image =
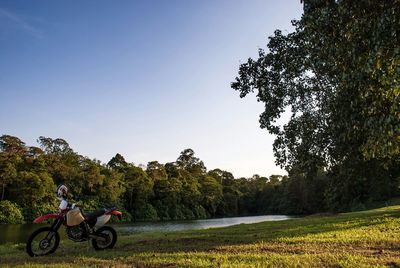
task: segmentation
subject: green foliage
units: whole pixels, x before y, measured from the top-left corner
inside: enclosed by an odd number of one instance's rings
[[[115,170],[122,169],[123,169],[127,167],[128,165],[124,158],[121,154],[117,153],[107,164],[111,169],[117,169]]]
[[[203,219],[207,218],[207,212],[205,208],[200,205],[195,206],[191,211],[193,212],[193,214],[195,219]],[[193,218],[189,218],[187,219],[191,219]]]
[[[2,200],[4,201],[0,201],[0,224],[16,224],[23,223],[24,219],[21,210],[18,205],[12,202],[7,200]]]
[[[165,167],[157,161],[150,161],[147,166],[146,173],[154,180],[162,179],[166,179],[168,176]]]
[[[118,154],[107,164],[81,156],[73,151],[64,139],[41,138],[42,148],[28,147],[17,138],[7,136],[3,140],[3,151],[0,151],[0,190],[4,200],[10,201],[18,205],[25,220],[31,221],[38,216],[56,210],[60,201],[55,199],[54,191],[57,184],[66,183],[69,188],[69,201],[81,205],[86,213],[105,207],[115,206],[124,212],[123,217],[125,221],[202,219],[212,217],[269,214],[306,214],[328,210],[357,210],[377,201],[386,200],[398,193],[400,178],[390,170],[380,170],[380,162],[375,160],[364,161],[359,159],[350,159],[340,166],[336,165],[329,171],[319,168],[310,168],[305,172],[302,165],[292,168],[287,176],[273,175],[268,178],[257,175],[247,178],[235,179],[230,172],[218,169],[208,171],[201,160],[195,156],[194,151],[190,149],[185,150],[178,156],[177,161],[164,164],[155,161],[149,162],[145,170],[125,161],[122,155]],[[356,173],[353,180],[346,180],[342,178]],[[4,142],[12,142],[12,146]],[[354,162],[359,164],[354,168]]]
[[[276,163],[287,169],[289,173],[295,169],[300,176],[294,176],[287,184],[283,194],[291,199],[282,201],[292,203],[283,205],[298,211],[317,211],[325,207],[336,210],[348,210],[353,202],[364,204],[370,200],[384,199],[397,194],[392,189],[398,189],[400,150],[400,47],[400,2],[395,0],[385,1],[364,0],[366,1],[305,1],[304,16],[298,21],[293,21],[294,32],[286,34],[278,30],[269,38],[268,51],[259,50],[259,59],[250,59],[239,67],[239,75],[232,84],[232,88],[240,92],[240,97],[244,97],[253,91],[257,91],[257,99],[265,104],[265,110],[260,117],[260,125],[276,136],[274,147]],[[325,192],[327,198],[321,197],[311,203],[324,205],[320,207],[310,204],[308,200],[312,193],[312,188],[321,183],[318,193]],[[280,118],[285,111],[291,113],[290,121],[280,126]],[[327,171],[328,183],[319,180],[318,172],[322,170]]]
[[[132,216],[129,212],[124,209],[119,210],[123,213],[122,216],[122,221],[125,222],[129,222],[133,221],[133,217]],[[116,218],[114,217],[111,218],[116,221]]]
[[[26,222],[32,222],[33,220],[39,216],[44,215],[49,213],[53,213],[58,210],[57,209],[59,204],[56,203],[56,200],[53,199],[48,202],[44,202],[37,204],[34,206],[24,206],[23,210],[23,216]]]
[[[156,210],[152,205],[147,203],[145,203],[135,206],[135,208],[132,212],[132,218],[136,220],[143,220],[152,221],[159,220],[159,218]]]
[[[124,184],[123,175],[121,174],[105,168],[102,168],[102,175],[104,176],[104,180],[102,184],[96,188],[96,192],[99,198],[104,205],[109,206],[118,206],[121,202],[120,198],[126,190]]]
[[[23,142],[18,138],[13,136],[7,135],[2,135],[0,138],[0,151],[1,151],[7,154],[16,154],[20,155],[25,153],[27,148],[25,147],[25,143]]]
[[[125,207],[131,214],[135,220],[142,220],[149,217],[147,206],[144,204],[147,204],[149,199],[153,193],[153,182],[151,179],[140,167],[130,166],[124,169],[124,183],[125,187],[124,200]]]
[[[184,149],[186,150],[182,151],[176,162],[177,166],[191,173],[196,175],[200,175],[205,173],[206,169],[203,162],[198,158],[194,156],[195,152],[191,149]]]
[[[222,185],[218,183],[218,181],[214,178],[210,176],[204,176],[200,181],[200,191],[203,197],[201,203],[204,208],[212,215],[210,216],[214,216],[217,208],[222,198]]]

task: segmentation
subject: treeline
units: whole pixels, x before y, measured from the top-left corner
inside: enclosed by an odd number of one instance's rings
[[[139,167],[126,161],[122,155],[117,154],[106,164],[87,158],[73,151],[65,140],[42,137],[38,139],[39,147],[27,146],[19,138],[4,134],[0,139],[0,223],[15,223],[32,220],[35,216],[56,210],[59,202],[55,197],[55,186],[63,182],[69,186],[69,199],[82,205],[86,212],[107,206],[117,206],[124,211],[125,221],[196,219],[219,217],[270,214],[306,214],[327,211],[340,211],[361,209],[375,201],[388,199],[399,194],[399,179],[390,174],[391,170],[378,169],[371,163],[362,166],[364,176],[360,175],[359,180],[348,181],[341,170],[330,171],[316,170],[312,173],[306,173],[299,169],[291,169],[288,176],[273,175],[268,178],[256,175],[250,178],[235,178],[230,172],[219,169],[207,170],[203,162],[195,156],[194,151],[190,149],[183,150],[175,161],[164,164],[154,161],[148,163],[146,167]]]
[[[194,155],[193,150],[187,149],[181,152],[176,161],[164,164],[154,161],[148,163],[146,167],[139,167],[125,161],[123,155],[117,154],[106,164],[87,158],[73,151],[65,140],[42,137],[38,139],[39,147],[25,145],[19,138],[4,134],[0,139],[0,211],[2,215],[0,222],[19,222],[23,219],[30,221],[36,216],[57,209],[58,202],[54,193],[56,186],[61,183],[67,184],[70,190],[69,194],[70,200],[82,204],[86,212],[105,206],[117,206],[124,210],[125,220],[172,220],[262,214],[272,211],[277,212],[281,211],[271,199],[273,193],[278,193],[279,185],[289,179],[281,176],[263,177],[256,175],[249,179],[243,178],[235,179],[231,173],[218,169],[208,171],[202,161]]]

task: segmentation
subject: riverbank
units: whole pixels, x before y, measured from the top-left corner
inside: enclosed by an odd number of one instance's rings
[[[244,224],[228,227],[203,230],[162,233],[145,233],[134,235],[120,236],[115,249],[108,251],[96,252],[86,243],[74,243],[66,240],[62,241],[58,250],[52,256],[39,258],[31,258],[26,255],[23,244],[9,245],[0,245],[0,266],[41,267],[45,266],[54,267],[66,267],[91,266],[110,267],[250,267],[354,267],[377,266],[400,267],[400,205],[371,210],[327,216],[316,216],[277,222],[265,222],[253,224]]]

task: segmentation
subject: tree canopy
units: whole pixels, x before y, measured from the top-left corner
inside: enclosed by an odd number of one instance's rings
[[[2,218],[0,222],[22,222],[22,215],[29,222],[33,217],[58,209],[54,191],[57,184],[66,183],[70,190],[69,199],[82,205],[85,212],[104,206],[117,206],[124,211],[125,220],[167,220],[263,214],[277,209],[269,203],[259,202],[258,197],[274,199],[280,198],[274,189],[280,185],[283,177],[278,175],[272,177],[270,184],[267,178],[256,175],[249,179],[241,178],[236,180],[230,172],[219,169],[208,170],[192,149],[186,149],[181,152],[175,161],[163,164],[156,161],[148,162],[146,169],[128,162],[119,152],[106,164],[84,157],[73,150],[65,140],[58,138],[39,137],[38,142],[41,148],[27,146],[19,138],[3,134],[0,138],[0,179],[1,199],[4,209],[10,208],[10,215]],[[31,148],[37,148],[33,154]]]
[[[380,1],[366,0],[360,1],[304,1],[304,14],[300,20],[292,21],[295,31],[285,34],[278,29],[269,39],[267,50],[260,49],[258,59],[250,59],[239,67],[239,75],[232,84],[232,88],[240,92],[241,98],[256,90],[258,101],[265,103],[265,110],[260,116],[260,126],[277,136],[273,146],[277,164],[287,169],[289,173],[294,170],[303,172],[309,181],[318,177],[321,169],[330,173],[326,195],[328,206],[332,208],[347,207],[352,201],[363,202],[371,198],[387,198],[388,192],[387,187],[398,186],[400,157],[400,0]],[[284,112],[290,112],[290,118],[287,123],[279,126],[280,119]]]

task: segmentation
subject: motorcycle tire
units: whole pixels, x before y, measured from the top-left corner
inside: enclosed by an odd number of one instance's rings
[[[90,241],[92,241],[92,245],[95,250],[102,250],[109,249],[113,248],[116,243],[117,239],[117,234],[115,230],[111,227],[107,226],[104,226],[95,231],[95,235],[108,235],[106,243],[103,243],[103,241],[96,241],[98,240],[94,238]]]
[[[42,227],[33,232],[28,239],[26,247],[26,250],[29,256],[34,257],[39,256],[43,256],[51,254],[55,252],[59,245],[60,240],[60,236],[58,232],[57,231],[53,231],[51,227]],[[40,249],[42,246],[46,248],[50,245],[50,248],[42,253],[35,253],[36,249],[34,249],[33,244],[34,241],[36,237],[42,234],[43,235],[45,235],[41,233],[46,233],[48,234],[53,233],[54,235],[50,240],[49,242],[47,238],[46,239],[47,236],[40,241],[39,245]],[[51,245],[51,243],[54,239],[54,244]]]

